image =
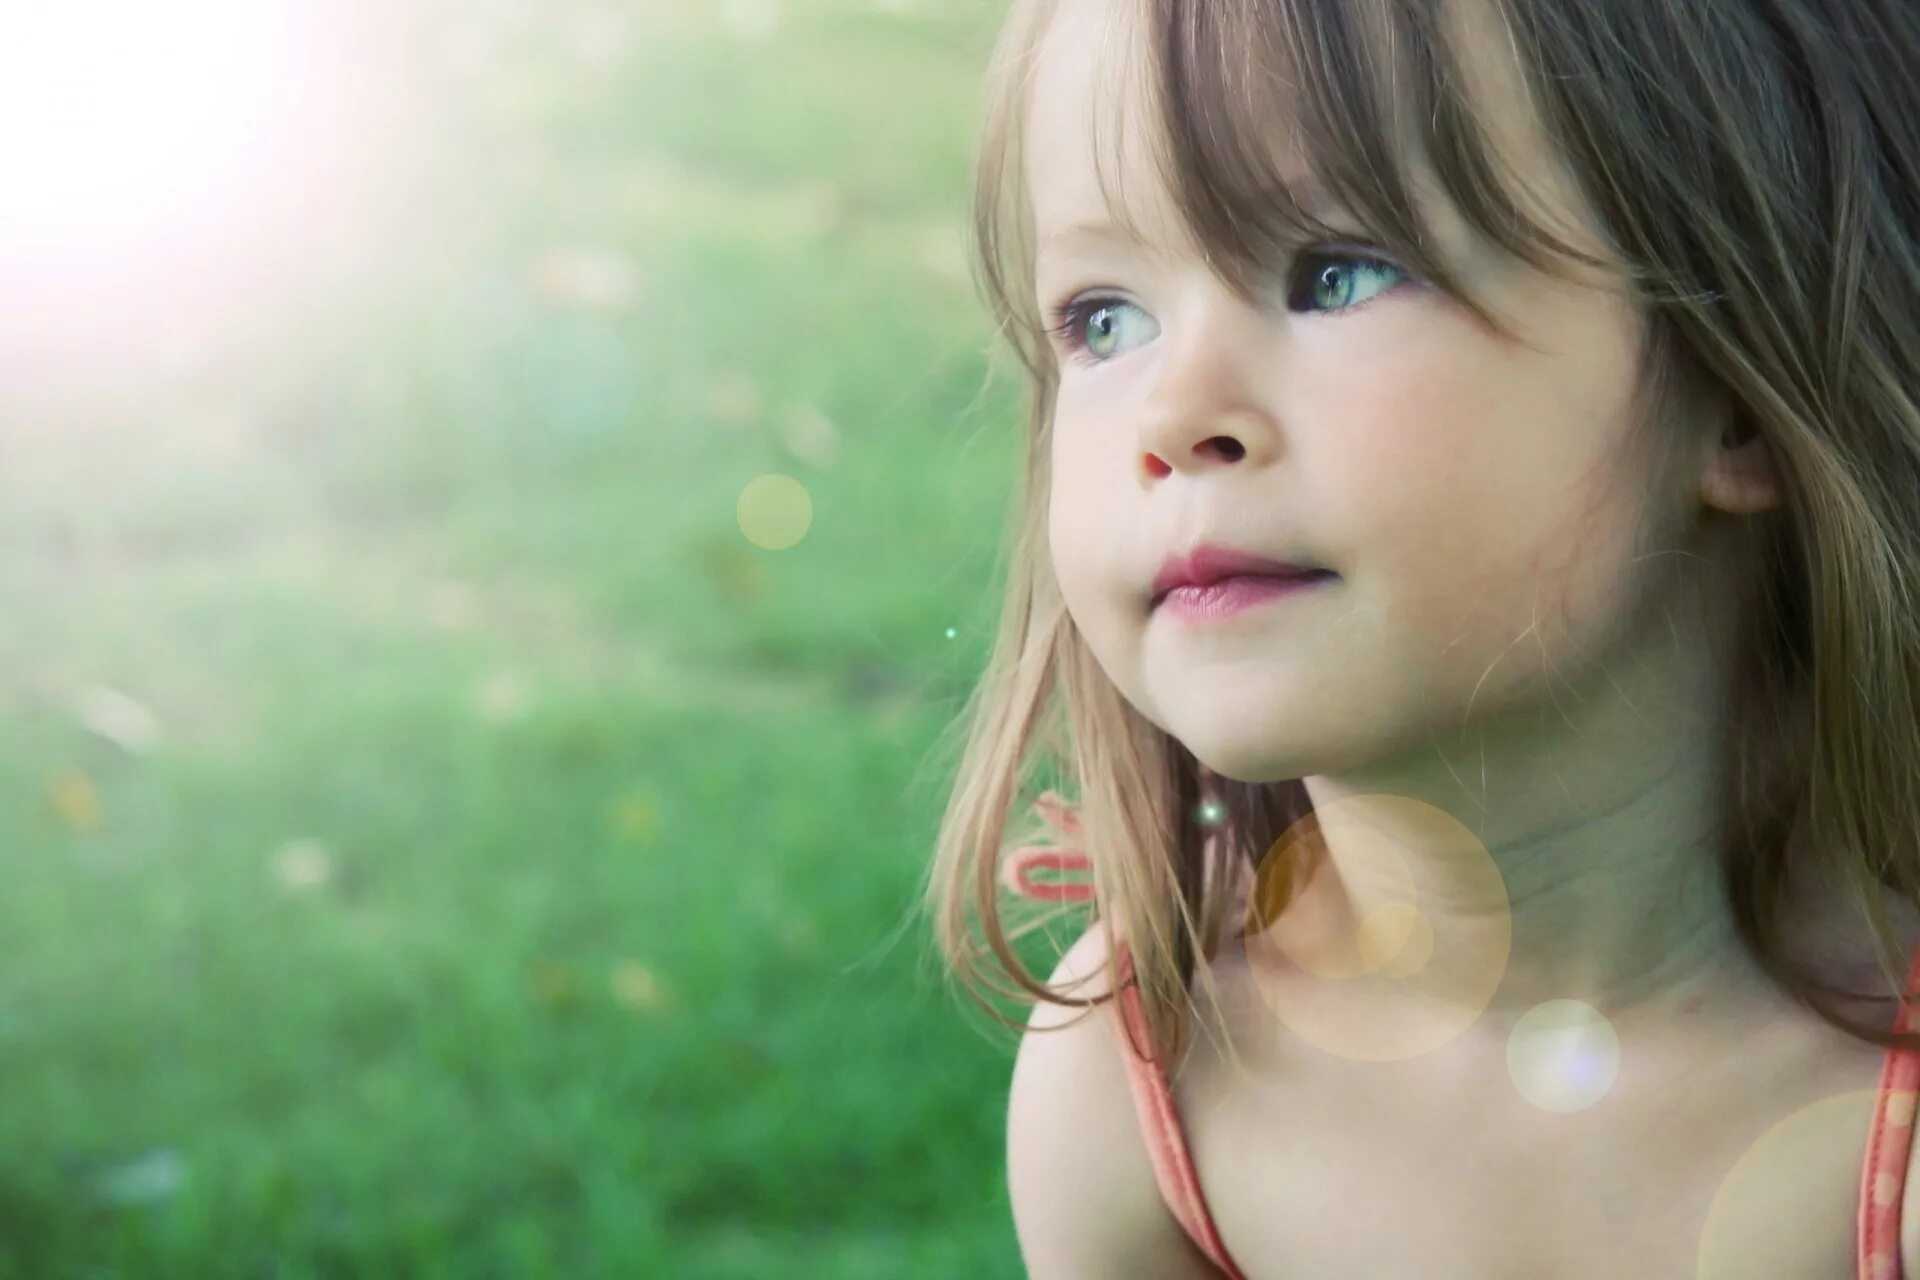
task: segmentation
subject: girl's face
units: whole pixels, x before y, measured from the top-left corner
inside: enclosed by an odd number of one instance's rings
[[[1126,7],[1103,0],[1064,0],[1040,51],[1025,142],[1042,312],[1088,298],[1068,333],[1051,338],[1062,371],[1052,424],[1049,534],[1054,566],[1071,615],[1106,672],[1138,710],[1226,777],[1264,782],[1355,766],[1444,725],[1570,690],[1664,604],[1650,594],[1659,578],[1636,550],[1692,511],[1680,493],[1655,497],[1623,463],[1639,367],[1640,319],[1628,299],[1546,277],[1477,245],[1454,210],[1429,198],[1442,249],[1470,286],[1539,350],[1509,344],[1443,295],[1381,261],[1307,245],[1258,310],[1239,304],[1180,235],[1136,129],[1118,129],[1120,183],[1153,234],[1151,251],[1106,232],[1068,229],[1108,221],[1091,150],[1096,111],[1104,139],[1145,105],[1104,52],[1127,47]],[[1332,569],[1340,579],[1224,619],[1198,624],[1149,605],[1164,560],[1204,542]],[[1606,252],[1532,118],[1512,66],[1476,68],[1474,95],[1501,148],[1587,250]],[[1506,41],[1481,37],[1461,47],[1504,51]]]

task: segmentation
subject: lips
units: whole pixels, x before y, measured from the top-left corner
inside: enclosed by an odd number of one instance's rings
[[[1153,582],[1152,606],[1157,608],[1171,590],[1186,586],[1206,586],[1229,578],[1246,577],[1292,578],[1331,575],[1331,571],[1298,561],[1276,559],[1249,552],[1202,543],[1187,555],[1170,557]]]

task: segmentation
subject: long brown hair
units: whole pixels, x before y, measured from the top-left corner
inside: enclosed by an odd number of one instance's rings
[[[1746,521],[1756,583],[1732,681],[1722,875],[1742,941],[1774,979],[1832,1025],[1875,1045],[1920,1045],[1920,1033],[1894,1037],[1883,1012],[1849,1018],[1839,1000],[1897,1001],[1906,969],[1875,884],[1915,901],[1920,868],[1920,84],[1920,8],[1910,0],[1480,0],[1506,28],[1529,95],[1618,257],[1604,263],[1559,238],[1522,206],[1460,87],[1466,83],[1446,0],[1136,0],[1157,167],[1219,279],[1250,302],[1292,243],[1342,234],[1295,206],[1272,158],[1274,130],[1290,129],[1311,174],[1400,262],[1507,334],[1429,247],[1402,152],[1414,140],[1451,201],[1483,239],[1544,272],[1621,267],[1646,320],[1643,406],[1699,385],[1728,390],[1744,430],[1761,435],[1782,479],[1782,511]],[[1046,986],[1010,944],[1058,910],[1012,929],[997,875],[1009,819],[1037,778],[1074,789],[1095,874],[1094,919],[1124,927],[1152,1054],[1168,1062],[1184,1042],[1194,973],[1218,999],[1205,963],[1229,926],[1231,887],[1309,807],[1302,783],[1242,784],[1217,778],[1127,703],[1104,675],[1067,614],[1047,553],[1049,426],[1058,375],[1033,298],[1031,227],[1020,149],[1030,67],[1056,0],[1015,0],[989,65],[978,143],[974,217],[975,276],[1023,372],[1029,407],[1020,489],[1002,546],[1005,592],[992,658],[953,732],[963,745],[923,897],[943,960],[967,993],[1098,1005]],[[1859,902],[1890,994],[1845,993],[1789,954],[1784,926],[1788,872],[1802,859],[1827,860]],[[1641,439],[1662,456],[1661,414],[1645,411]],[[1215,829],[1194,817],[1209,800],[1225,820]]]

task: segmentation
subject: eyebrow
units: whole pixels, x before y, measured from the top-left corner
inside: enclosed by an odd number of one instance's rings
[[[1113,243],[1152,251],[1157,248],[1129,228],[1097,219],[1080,221],[1040,238],[1036,245],[1041,255],[1051,248],[1062,248],[1077,242]],[[1324,220],[1327,214],[1346,210],[1345,206],[1311,178],[1288,183],[1288,190],[1301,211]]]
[[[1046,236],[1039,241],[1040,250],[1086,241],[1118,243],[1141,248],[1150,247],[1145,240],[1130,229],[1098,220],[1080,222]]]

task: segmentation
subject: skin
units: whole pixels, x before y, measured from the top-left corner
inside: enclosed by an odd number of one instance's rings
[[[1822,1277],[1852,1273],[1859,1168],[1883,1055],[1792,1003],[1740,948],[1714,868],[1721,731],[1732,644],[1745,626],[1739,523],[1779,509],[1782,489],[1762,439],[1746,436],[1725,393],[1695,387],[1654,426],[1678,451],[1661,477],[1630,449],[1644,320],[1609,274],[1568,283],[1496,256],[1429,184],[1424,196],[1442,251],[1530,347],[1508,343],[1424,282],[1357,264],[1297,312],[1287,302],[1329,262],[1292,271],[1259,308],[1238,303],[1182,232],[1143,148],[1136,81],[1110,54],[1137,47],[1126,4],[1062,0],[1038,52],[1025,141],[1042,313],[1088,294],[1122,299],[1107,328],[1079,323],[1092,353],[1053,337],[1062,372],[1051,425],[1050,557],[1072,621],[1130,704],[1223,777],[1253,782],[1300,778],[1329,823],[1292,900],[1253,945],[1229,944],[1217,967],[1233,1067],[1208,1026],[1176,1081],[1215,1220],[1250,1274],[1475,1276],[1532,1274]],[[1434,959],[1414,981],[1376,984],[1346,1017],[1411,1028],[1493,969],[1464,1028],[1421,1054],[1366,1061],[1296,1036],[1275,991],[1353,956],[1361,922],[1412,897]],[[1605,241],[1527,101],[1508,45],[1477,3],[1450,11],[1469,56],[1466,88],[1538,213],[1603,257]],[[1619,1039],[1619,1075],[1600,1102],[1568,1114],[1521,1099],[1506,1054],[1517,1021],[1540,1002],[1571,998],[1593,1005]],[[1161,562],[1203,541],[1335,569],[1340,581],[1216,624],[1195,625],[1148,607]],[[1876,983],[1860,909],[1818,863],[1797,880],[1791,932],[1841,980]],[[1109,219],[1095,157],[1150,243],[1066,231]],[[1908,1175],[1904,1265],[1920,1266],[1920,1173]],[[1905,903],[1885,901],[1900,946],[1913,950],[1920,926]]]
[[[1771,1003],[1768,984],[1741,953],[1713,870],[1719,726],[1742,572],[1734,524],[1777,507],[1781,490],[1762,441],[1731,442],[1732,405],[1708,391],[1658,425],[1682,450],[1663,487],[1628,450],[1644,319],[1604,276],[1568,283],[1495,256],[1431,186],[1425,195],[1442,247],[1480,295],[1538,350],[1509,343],[1423,281],[1357,264],[1309,310],[1289,310],[1297,270],[1257,309],[1238,303],[1185,237],[1147,159],[1134,72],[1106,57],[1135,39],[1124,4],[1065,0],[1039,51],[1025,142],[1041,308],[1092,295],[1124,299],[1108,330],[1080,324],[1096,355],[1053,338],[1062,373],[1052,421],[1050,551],[1068,611],[1105,671],[1131,704],[1222,776],[1251,782],[1303,777],[1317,808],[1372,820],[1386,841],[1329,832],[1310,902],[1289,915],[1306,938],[1351,933],[1376,905],[1405,898],[1396,868],[1416,869],[1421,909],[1438,943],[1512,933],[1504,980],[1451,1055],[1464,1079],[1485,1078],[1518,1016],[1545,999],[1581,998],[1603,1011],[1624,1039],[1712,1001]],[[1506,42],[1464,3],[1471,91],[1502,152],[1556,226],[1602,255],[1607,247],[1526,98]],[[1151,581],[1165,558],[1202,540],[1335,569],[1341,581],[1217,624],[1195,625],[1148,607]],[[1149,233],[1149,246],[1065,229],[1111,220],[1094,167],[1097,153]],[[1499,870],[1501,901],[1471,875],[1481,847]],[[1374,802],[1380,796],[1416,799],[1431,821]],[[1824,884],[1806,891],[1826,911],[1837,890]]]

